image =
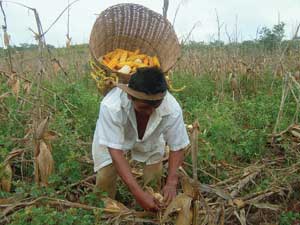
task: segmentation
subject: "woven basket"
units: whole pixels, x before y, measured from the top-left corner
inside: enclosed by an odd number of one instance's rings
[[[161,15],[143,6],[136,4],[118,4],[107,9],[100,14],[95,23],[91,32],[89,45],[92,58],[97,63],[98,58],[118,48],[133,51],[139,48],[141,53],[151,56],[157,56],[160,62],[163,72],[169,71],[175,64],[180,56],[180,46],[174,30],[170,22]],[[119,82],[127,83],[130,77],[130,75],[115,72],[119,78]],[[104,65],[98,65],[108,74],[113,73],[110,69]]]

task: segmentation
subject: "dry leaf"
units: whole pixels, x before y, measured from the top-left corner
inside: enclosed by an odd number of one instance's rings
[[[178,214],[178,216],[176,220],[176,224],[174,225],[190,225],[192,223],[193,217],[193,213],[192,209],[189,209],[189,211],[185,210],[181,210]]]
[[[241,199],[234,199],[233,202],[238,208],[243,208],[245,206],[245,202]]]
[[[18,97],[19,95],[20,87],[20,83],[19,79],[18,79],[15,77],[14,77],[12,82],[12,86],[10,87],[12,87],[12,91],[15,96]]]
[[[300,138],[300,133],[294,130],[291,130],[292,135],[298,138]]]
[[[163,216],[162,221],[163,222],[165,222],[170,214],[176,211],[178,212],[178,216],[177,218],[176,225],[189,225],[190,223],[190,211],[192,198],[188,196],[185,194],[179,194],[169,205],[166,210]]]
[[[48,126],[48,122],[49,118],[48,115],[38,126],[36,130],[35,135],[34,135],[36,140],[38,140],[42,138],[43,137],[46,130]]]
[[[58,73],[61,69],[58,63],[56,62],[54,62],[53,65],[53,69],[55,74],[59,74]]]
[[[27,96],[30,92],[32,85],[32,83],[28,81],[24,81],[23,88],[26,95],[27,93]]]
[[[117,213],[119,214],[129,212],[130,210],[125,206],[121,203],[108,197],[106,197],[102,199],[104,202],[104,206],[105,206],[103,210],[106,212],[111,213]]]
[[[8,162],[17,156],[23,153],[25,151],[22,149],[15,149],[11,151],[8,155],[5,160],[5,163],[10,163]]]
[[[238,214],[238,213],[235,209],[234,213],[237,218],[241,224],[242,225],[247,225],[246,220],[245,209],[241,209],[243,210],[240,210],[240,214]]]
[[[266,203],[253,203],[252,205],[256,207],[256,208],[263,209],[267,209],[271,210],[276,211],[280,210],[280,206],[272,204]]]
[[[47,186],[48,184],[48,180],[49,176],[53,173],[54,163],[51,152],[47,145],[44,141],[40,141],[39,148],[39,153],[37,157],[38,168],[39,172],[40,178],[42,185]]]
[[[12,176],[12,169],[9,163],[8,163],[3,167],[3,171],[1,171],[2,176],[1,179],[1,188],[3,191],[10,192],[11,188]]]
[[[62,136],[57,133],[58,132],[52,131],[48,131],[44,133],[43,138],[44,140],[48,140],[51,141],[55,140],[60,136]]]
[[[300,132],[300,125],[296,124],[295,124],[291,126],[291,129],[295,129],[295,130]]]
[[[195,190],[192,184],[193,184],[193,180],[191,178],[184,174],[182,174],[181,179],[181,185],[183,189],[184,194],[185,194],[193,198],[194,197],[196,193],[195,194]]]

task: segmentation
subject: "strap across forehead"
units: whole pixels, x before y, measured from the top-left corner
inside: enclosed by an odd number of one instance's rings
[[[162,100],[166,94],[166,91],[162,93],[152,94],[146,94],[146,93],[134,90],[126,85],[127,84],[117,84],[117,88],[118,87],[128,94],[138,99],[145,100],[155,101],[156,100]]]

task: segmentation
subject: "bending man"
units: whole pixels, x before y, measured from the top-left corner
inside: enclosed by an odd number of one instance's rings
[[[120,176],[140,205],[146,210],[159,210],[159,205],[153,197],[142,189],[134,177],[128,162],[125,158],[124,153],[130,150],[132,158],[137,161],[145,163],[144,172],[144,181],[146,184],[152,181],[159,182],[162,172],[162,157],[163,159],[166,143],[170,148],[168,174],[166,182],[162,190],[165,203],[169,204],[176,195],[178,180],[177,170],[182,163],[184,155],[183,149],[189,144],[189,139],[185,127],[182,114],[182,110],[175,98],[167,91],[167,84],[164,75],[160,69],[156,68],[142,68],[132,75],[128,85],[120,84],[109,92],[104,98],[101,103],[99,117],[96,126],[92,148],[94,163],[94,169],[97,174],[96,187],[108,193],[109,197],[114,198],[116,193],[116,183],[117,175]]]

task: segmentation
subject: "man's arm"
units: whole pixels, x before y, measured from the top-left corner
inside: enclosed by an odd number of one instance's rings
[[[176,192],[178,183],[178,172],[177,174],[178,169],[182,164],[184,157],[184,150],[182,149],[178,151],[170,151],[169,158],[168,176],[166,182],[166,183],[163,189],[164,202],[168,205],[176,196]]]
[[[116,149],[109,148],[109,150],[111,157],[113,161],[113,164],[117,171],[119,175],[127,186],[136,199],[139,204],[146,210],[155,211],[159,210],[159,206],[156,202],[153,196],[146,192],[144,192],[137,182],[133,175],[132,175],[130,166],[124,156],[123,151]]]

